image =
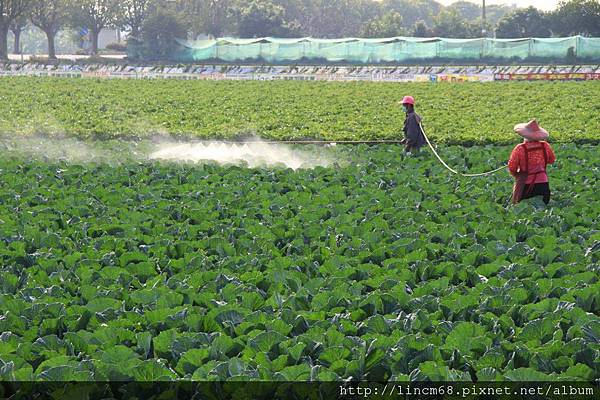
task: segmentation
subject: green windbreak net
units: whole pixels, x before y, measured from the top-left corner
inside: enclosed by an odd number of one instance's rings
[[[229,62],[239,62],[253,60],[262,60],[270,63],[287,62],[295,62],[303,60],[321,60],[333,62],[378,63],[397,63],[430,60],[525,59],[561,59],[572,57],[589,60],[600,60],[600,38],[589,38],[575,36],[564,38],[482,39],[456,39],[397,37],[382,39],[360,39],[356,38],[330,39],[300,38],[296,39],[266,38],[247,39],[223,38],[213,40],[191,41],[178,40],[179,46],[174,55],[175,60],[183,62],[199,62],[211,60],[219,60]]]

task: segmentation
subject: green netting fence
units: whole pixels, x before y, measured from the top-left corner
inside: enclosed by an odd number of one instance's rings
[[[556,38],[490,39],[486,38],[472,39],[425,38],[397,37],[382,39],[364,39],[350,38],[329,40],[309,38],[287,39],[269,37],[252,39],[221,38],[214,40],[188,41],[178,39],[178,45],[171,56],[175,62],[203,62],[214,60],[229,62],[239,62],[255,60],[271,63],[286,63],[307,60],[355,63],[395,63],[443,60],[522,60],[535,59],[566,60],[570,59],[600,61],[600,38],[590,38],[579,36],[573,37]],[[132,46],[130,58],[144,58],[139,49]]]

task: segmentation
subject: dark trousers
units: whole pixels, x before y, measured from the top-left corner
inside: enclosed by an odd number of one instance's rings
[[[405,151],[406,152],[419,153],[422,146],[423,145],[418,145],[409,140],[409,141],[406,142]]]
[[[548,204],[550,200],[551,194],[549,183],[540,183],[534,184],[525,185],[521,199],[522,200],[532,198],[538,196],[543,196],[543,200],[545,204]]]

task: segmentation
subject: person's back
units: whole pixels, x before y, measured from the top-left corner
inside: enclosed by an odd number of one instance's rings
[[[546,170],[547,165],[555,162],[556,158],[552,148],[545,140],[548,136],[547,132],[536,123],[538,122],[534,120],[526,124],[520,124],[515,127],[515,131],[525,138],[524,142],[516,146],[511,154],[508,165],[509,172],[515,177],[516,181],[513,191],[513,203],[536,196],[543,196],[543,201],[548,205],[551,195],[548,176]]]
[[[527,172],[528,176],[526,182],[528,185],[548,182],[548,176],[546,172],[546,166],[555,162],[556,158],[551,146],[544,140],[539,142],[525,142],[516,146],[509,161],[509,170],[516,172]]]

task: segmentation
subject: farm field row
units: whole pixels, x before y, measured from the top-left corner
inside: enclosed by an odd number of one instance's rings
[[[87,138],[127,137],[166,134],[204,138],[231,138],[254,135],[270,139],[296,139],[313,138],[331,140],[388,139],[400,138],[404,116],[397,102],[407,93],[417,98],[417,110],[424,118],[424,127],[435,142],[450,144],[514,143],[516,137],[512,131],[514,124],[536,118],[551,132],[553,141],[570,142],[597,142],[600,138],[600,82],[515,82],[476,84],[389,83],[279,82],[253,82],[98,80],[15,77],[0,79],[0,132],[8,133],[66,135]]]
[[[0,380],[155,380],[188,379],[335,380],[345,378],[380,380],[591,380],[600,378],[600,231],[598,185],[600,154],[593,145],[557,144],[558,163],[549,169],[554,197],[548,208],[536,199],[506,208],[513,180],[504,172],[485,179],[452,178],[429,154],[403,159],[399,146],[341,147],[326,150],[341,162],[329,168],[292,169],[140,162],[78,164],[29,158],[4,151],[0,156],[0,259]],[[184,107],[172,99],[179,82],[162,82],[142,85],[166,96],[159,101],[165,116],[186,118],[184,127],[195,119],[180,113],[185,109],[202,116],[211,97],[222,118],[255,114],[266,119],[268,109],[238,112],[215,103],[221,95],[231,105],[261,85],[208,84],[196,86],[206,92],[190,92]],[[94,116],[101,131],[113,125],[117,106],[98,89],[113,84],[118,105],[159,107],[157,97],[141,94],[135,82],[76,82],[70,95],[78,108],[71,117]],[[375,86],[384,98],[354,99],[362,85],[322,86],[342,116],[352,112],[362,122],[361,104],[371,113],[379,102],[394,111],[399,88],[416,93],[427,110],[437,98],[419,86]],[[471,170],[496,166],[507,158],[511,147],[484,146],[471,148],[445,147],[442,153],[454,167]],[[59,121],[69,103],[56,100],[59,81],[13,80],[1,83],[34,90],[34,83],[44,86],[38,96],[26,95],[12,116],[25,119],[27,110],[55,110]],[[278,94],[254,94],[270,101],[273,117],[291,111],[293,121],[305,110],[321,108],[304,101],[292,83],[272,86]],[[525,86],[466,86],[455,87],[469,98],[458,100],[465,106],[476,97],[469,90],[524,90]],[[548,85],[543,93],[568,90],[582,97],[592,86]],[[508,123],[508,116],[495,108],[497,129]],[[382,115],[380,121],[391,133],[393,124]],[[354,104],[347,109],[335,93]],[[427,86],[433,92],[445,90],[443,86]],[[449,107],[457,107],[450,99],[440,98]],[[109,119],[99,118],[102,104]],[[452,111],[440,107],[450,122]],[[301,86],[304,95],[316,88]],[[273,128],[272,135],[290,134]],[[101,100],[91,101],[93,91]]]

